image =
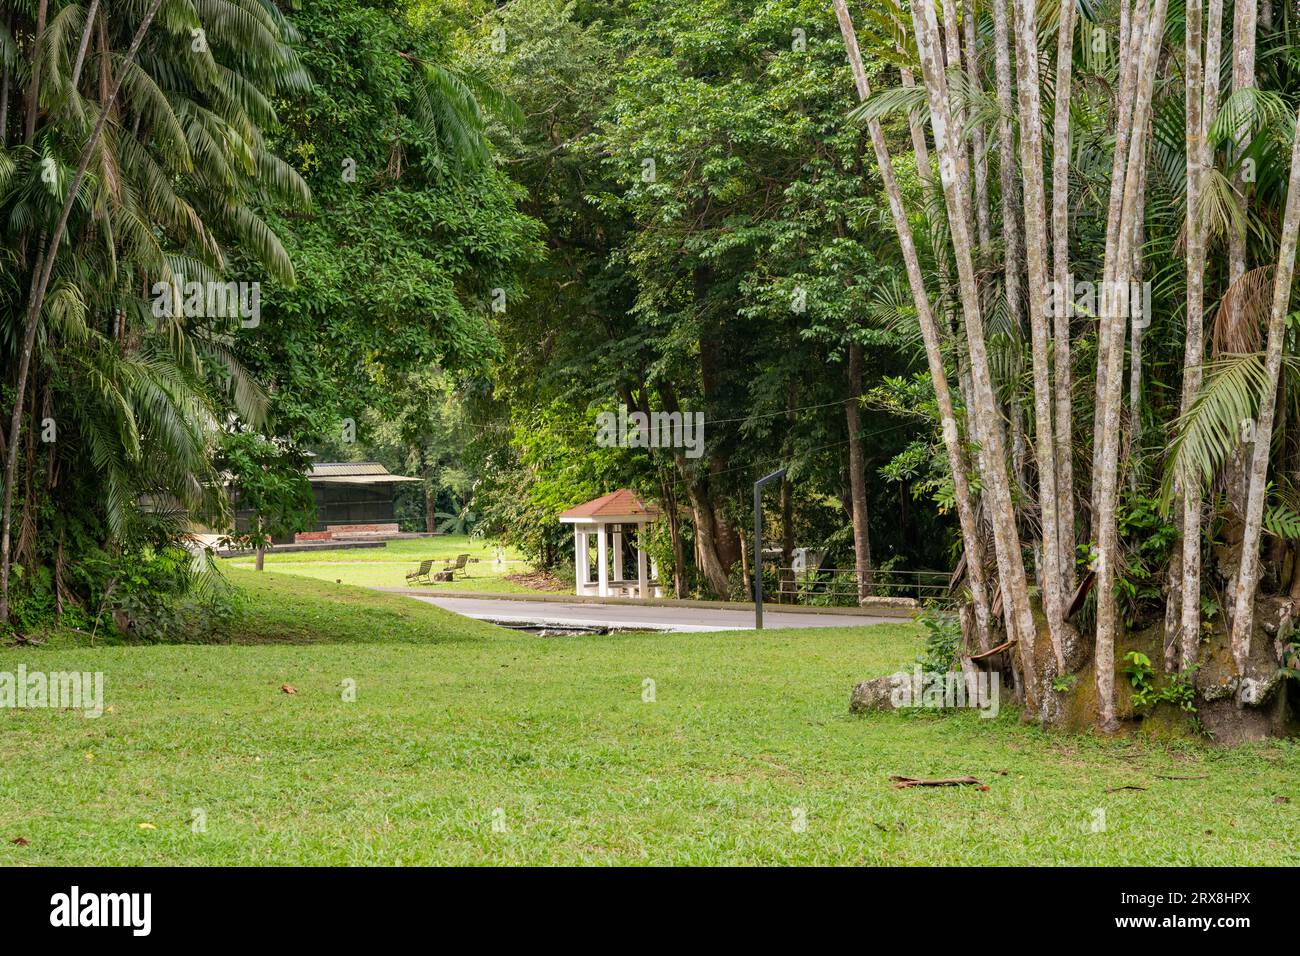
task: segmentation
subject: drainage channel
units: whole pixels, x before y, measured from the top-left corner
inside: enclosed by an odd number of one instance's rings
[[[630,626],[595,624],[582,624],[574,622],[544,621],[527,621],[511,618],[481,617],[480,620],[524,633],[542,637],[588,635],[611,635],[669,633],[673,629],[642,625]]]

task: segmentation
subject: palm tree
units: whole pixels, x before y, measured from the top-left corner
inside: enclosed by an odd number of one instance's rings
[[[955,498],[962,532],[979,644],[986,649],[990,646],[989,604],[983,554],[972,493],[968,477],[968,466],[949,385],[940,334],[926,290],[918,252],[886,142],[878,119],[868,118],[868,128],[903,257],[939,410],[942,436],[954,485]],[[855,31],[844,0],[832,0],[845,44],[859,99],[866,102],[870,94]],[[923,131],[918,140],[925,143]]]
[[[1260,401],[1249,471],[1249,483],[1242,548],[1241,566],[1237,580],[1231,639],[1232,651],[1239,675],[1246,678],[1254,620],[1254,604],[1260,569],[1259,547],[1264,509],[1267,473],[1272,440],[1276,399],[1282,363],[1286,318],[1291,297],[1298,235],[1300,231],[1300,116],[1297,117],[1286,203],[1275,271],[1265,359],[1265,381]]]
[[[972,387],[974,428],[983,452],[981,473],[984,481],[1009,635],[1017,641],[1026,694],[1031,704],[1038,704],[1038,675],[1034,651],[1035,633],[1016,520],[1011,498],[1002,425],[995,396],[982,317],[981,299],[975,272],[970,231],[969,201],[959,172],[961,150],[957,130],[953,123],[948,85],[939,52],[937,23],[932,0],[913,4],[912,15],[937,150],[965,330]]]
[[[206,396],[212,362],[220,365],[237,408],[256,418],[259,396],[222,341],[230,322],[206,322],[202,316],[161,322],[145,293],[157,283],[217,282],[230,267],[229,245],[235,244],[278,281],[293,282],[293,271],[281,244],[253,209],[267,195],[305,204],[308,190],[294,171],[266,149],[260,129],[275,119],[268,95],[290,90],[307,81],[287,41],[293,34],[273,4],[260,0],[170,4],[167,18],[154,24],[162,0],[120,5],[42,3],[33,26],[19,16],[8,25],[5,48],[19,48],[30,79],[21,117],[22,141],[11,148],[7,123],[1,130],[3,154],[0,208],[19,256],[4,264],[10,285],[30,287],[18,335],[15,398],[7,441],[3,517],[0,521],[0,621],[8,620],[12,509],[18,481],[19,440],[29,393],[50,388],[69,397],[69,416],[106,483],[104,505],[112,530],[120,533],[142,491],[194,506],[204,498],[215,418]],[[38,329],[47,329],[37,357]],[[28,382],[34,365],[41,382]],[[78,155],[74,169],[64,157]]]

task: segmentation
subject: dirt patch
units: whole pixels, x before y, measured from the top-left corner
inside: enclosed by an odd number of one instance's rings
[[[504,580],[536,591],[555,592],[565,592],[571,590],[572,586],[549,572],[541,571],[505,575]]]

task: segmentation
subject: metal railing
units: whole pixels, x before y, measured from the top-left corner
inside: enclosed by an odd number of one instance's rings
[[[775,594],[776,602],[822,606],[856,606],[860,603],[856,571],[852,569],[778,567]],[[909,598],[921,605],[951,605],[955,600],[948,594],[952,572],[927,570],[913,571],[884,569],[872,571],[867,580],[867,596]]]

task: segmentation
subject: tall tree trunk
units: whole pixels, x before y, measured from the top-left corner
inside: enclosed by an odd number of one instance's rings
[[[686,478],[687,491],[694,519],[698,562],[710,590],[719,600],[726,600],[729,595],[730,586],[727,567],[723,565],[718,553],[718,525],[712,501],[702,483]]]
[[[48,247],[34,265],[15,389],[15,402],[10,424],[8,456],[4,476],[3,504],[0,514],[0,623],[7,623],[9,616],[9,585],[11,561],[11,528],[13,496],[18,454],[18,439],[23,419],[25,390],[38,326],[56,257],[66,231],[72,208],[87,173],[91,157],[99,145],[109,116],[126,74],[131,67],[162,1],[153,0],[140,23],[108,93],[101,105],[101,112],[83,148],[77,169],[70,182],[60,217],[50,238]],[[90,30],[93,21],[88,16],[84,30]]]
[[[1119,75],[1115,102],[1116,128],[1107,212],[1107,223],[1103,271],[1103,293],[1109,288],[1119,239],[1130,141],[1133,124],[1133,104],[1141,45],[1141,25],[1145,23],[1148,10],[1147,0],[1120,0],[1119,59],[1118,63]],[[1110,394],[1107,380],[1112,324],[1103,315],[1098,320],[1097,339],[1097,359],[1093,428],[1093,457],[1090,494],[1093,539],[1097,538],[1098,489],[1096,479],[1100,472],[1106,416],[1106,402]],[[1140,28],[1132,27],[1135,21]]]
[[[1133,75],[1129,142],[1118,222],[1108,224],[1108,241],[1103,280],[1101,322],[1109,328],[1107,351],[1099,354],[1099,378],[1104,365],[1105,379],[1101,457],[1093,480],[1096,503],[1097,552],[1096,575],[1097,610],[1095,664],[1099,726],[1106,731],[1116,729],[1114,687],[1114,647],[1118,622],[1114,581],[1118,555],[1117,512],[1121,393],[1125,334],[1128,318],[1128,285],[1132,275],[1137,220],[1143,213],[1140,198],[1140,166],[1145,160],[1146,139],[1155,75],[1168,0],[1155,0],[1148,16],[1135,16],[1131,25],[1130,55],[1138,48],[1139,55],[1121,63],[1121,72]]]
[[[1233,94],[1255,87],[1255,63],[1257,0],[1234,0],[1232,78],[1232,90]],[[1229,236],[1228,285],[1237,282],[1246,271],[1246,232],[1233,229]],[[1231,131],[1237,142],[1236,155],[1240,156],[1249,145],[1251,137],[1250,128]],[[1243,205],[1247,204],[1250,187],[1239,172],[1234,177],[1234,189]]]
[[[1237,577],[1232,626],[1232,650],[1239,674],[1245,676],[1252,638],[1254,601],[1260,566],[1259,545],[1265,501],[1267,475],[1277,393],[1296,256],[1297,234],[1300,229],[1300,116],[1298,116],[1275,278],[1266,349],[1266,387],[1261,396],[1249,473],[1249,482],[1240,570]]]
[[[993,0],[995,59],[995,86],[998,103],[998,135],[1003,247],[1004,296],[1010,325],[1017,339],[1023,334],[1021,310],[1021,273],[1024,262],[1024,239],[1019,204],[1014,125],[1016,107],[1012,86],[1007,0]],[[1017,402],[1013,400],[1008,409],[1011,430],[1012,468],[1018,490],[1027,497],[1029,493],[1025,474],[1026,446],[1023,416]]]
[[[7,134],[11,83],[11,76],[9,68],[5,64],[0,64],[0,148],[7,148],[8,144]],[[12,35],[14,22],[13,15],[9,14],[6,20],[8,31]]]
[[[792,568],[793,552],[795,545],[793,491],[793,486],[788,476],[780,479],[781,545],[781,560],[778,576],[780,583],[780,591],[784,593],[794,593],[794,576]],[[798,381],[791,381],[787,389],[787,414],[789,431],[785,451],[786,461],[791,460],[793,456],[792,440],[797,424],[796,412],[799,390]]]
[[[1205,173],[1211,160],[1207,127],[1217,107],[1222,14],[1222,0],[1210,0],[1207,30],[1202,27],[1202,0],[1188,0],[1186,7],[1186,128],[1187,178],[1186,195],[1187,298],[1184,363],[1180,415],[1187,415],[1201,388],[1204,347],[1204,276],[1206,264],[1206,226],[1201,209]],[[1180,651],[1181,667],[1187,669],[1195,664],[1200,633],[1200,597],[1202,494],[1199,476],[1184,474],[1176,476],[1180,493],[1181,557],[1176,563],[1179,618],[1177,646]],[[1205,33],[1205,55],[1202,59],[1200,41]]]
[[[975,203],[977,230],[981,252],[985,251],[991,243],[991,236],[987,174],[987,144],[983,124],[977,124],[972,131],[972,148],[974,163]],[[965,59],[967,74],[972,89],[976,94],[982,89],[979,71],[976,19],[974,12],[974,0],[965,0],[962,25],[965,39]]]
[[[873,593],[872,568],[868,522],[868,507],[865,471],[866,467],[861,422],[860,396],[862,388],[863,350],[861,344],[851,342],[848,349],[847,389],[848,393],[845,408],[849,453],[849,481],[855,561],[855,573],[859,603]]]
[[[686,561],[676,497],[671,478],[662,474],[660,479],[661,495],[669,524],[670,541],[673,554],[673,566],[672,573],[674,598],[683,599],[687,596],[685,581]]]
[[[1129,470],[1129,486],[1136,492],[1140,470],[1134,456],[1134,446],[1140,434],[1142,375],[1142,358],[1141,353],[1143,330],[1150,322],[1150,316],[1144,311],[1139,321],[1137,307],[1130,299],[1129,308],[1131,330],[1129,390],[1129,425],[1124,442],[1122,462]],[[1134,223],[1134,238],[1131,269],[1131,289],[1139,295],[1138,301],[1145,309],[1145,297],[1141,292],[1143,282],[1145,229],[1144,216],[1139,215]],[[1138,208],[1144,210],[1149,166],[1144,162],[1138,168]],[[1146,135],[1149,141],[1151,132],[1148,124]]]
[[[873,120],[867,125],[898,238],[924,344],[940,417],[941,432],[954,484],[954,492],[963,539],[979,643],[982,649],[990,648],[990,615],[986,576],[978,522],[967,474],[968,468],[944,364],[942,341],[926,291],[915,242],[880,124]],[[833,0],[859,98],[864,101],[870,94],[855,33],[844,0]]]
[[[69,87],[74,93],[78,89],[88,47],[93,24],[100,4],[100,0],[92,0],[87,12],[85,24],[71,75]]]
[[[37,118],[40,107],[39,101],[42,67],[42,55],[47,22],[48,0],[40,0],[37,11],[36,27],[32,42],[31,63],[31,72],[24,107],[24,132],[23,143],[29,146],[33,143]]]
[[[1009,635],[1017,639],[1027,699],[1034,706],[1038,697],[1038,678],[1034,647],[1036,637],[1015,514],[1012,506],[1002,425],[993,388],[984,334],[979,291],[973,262],[968,197],[958,172],[961,147],[951,120],[947,83],[937,49],[938,28],[932,0],[923,0],[913,6],[912,12],[934,132],[957,272],[969,357],[974,402],[972,410],[983,454],[985,498],[993,528],[1000,583],[1003,590]]]
[[[1076,585],[1076,541],[1074,508],[1071,340],[1072,298],[1070,294],[1069,217],[1070,101],[1071,94],[1073,42],[1077,0],[1062,0],[1060,7],[1055,82],[1055,106],[1053,131],[1052,178],[1052,260],[1056,299],[1054,312],[1055,464],[1058,493],[1058,524],[1059,565],[1065,592],[1072,595]]]
[[[923,191],[927,198],[933,194],[934,188],[924,124],[918,109],[909,115],[909,129],[912,141],[918,174],[921,179]],[[906,88],[915,88],[915,78],[910,68],[900,68],[901,84]]]
[[[1046,256],[1048,250],[1042,140],[1036,0],[1014,0],[1022,178],[1024,183],[1024,212],[1033,372],[1033,393],[1042,539],[1040,579],[1049,634],[1059,673],[1066,672],[1064,647],[1070,628],[1065,619],[1067,600],[1061,589],[1064,583],[1059,536],[1058,504],[1070,491],[1058,488],[1056,470],[1057,450],[1054,438],[1053,416],[1054,408],[1049,353],[1049,281]]]
[[[749,551],[746,545],[743,529],[736,532],[741,544],[740,556],[741,574],[741,584],[743,593],[749,596],[749,600],[754,600],[755,593],[751,579],[748,555]]]

